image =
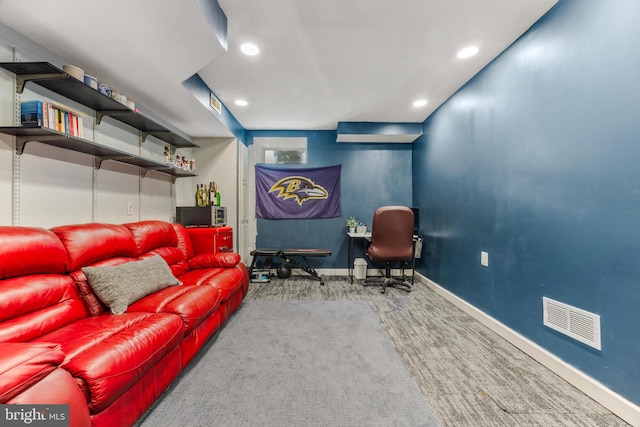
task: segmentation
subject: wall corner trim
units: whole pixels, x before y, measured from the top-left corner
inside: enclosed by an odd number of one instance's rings
[[[508,341],[522,351],[576,387],[619,417],[633,426],[640,426],[640,407],[616,393],[599,382],[567,363],[532,341],[526,338],[472,305],[416,271],[415,277],[418,281],[424,284],[453,304]]]

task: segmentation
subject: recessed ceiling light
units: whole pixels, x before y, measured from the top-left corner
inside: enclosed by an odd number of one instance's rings
[[[474,46],[470,46],[465,48],[464,48],[457,53],[457,57],[461,59],[465,59],[473,56],[477,54],[479,50],[478,47]]]
[[[243,43],[240,48],[243,53],[247,55],[252,56],[256,55],[259,53],[259,49],[255,44],[251,43]]]
[[[421,99],[414,101],[413,104],[414,107],[422,107],[427,105],[428,101],[424,99]]]
[[[246,100],[238,99],[239,100],[235,100],[235,104],[239,106],[247,106],[248,104],[248,102]]]

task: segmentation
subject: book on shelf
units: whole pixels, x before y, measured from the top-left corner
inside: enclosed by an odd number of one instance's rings
[[[34,100],[36,101],[30,101],[22,102],[20,107],[21,115],[21,121],[23,126],[43,126],[43,106],[41,101]]]
[[[23,126],[40,126],[44,128],[48,128],[73,137],[83,138],[83,121],[81,116],[77,113],[62,108],[52,103],[36,100],[34,101],[26,101],[21,103],[21,122]]]

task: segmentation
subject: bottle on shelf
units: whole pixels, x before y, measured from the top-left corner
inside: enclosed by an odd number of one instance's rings
[[[209,204],[209,189],[207,185],[208,184],[203,184],[203,206],[208,206]]]
[[[209,193],[209,204],[210,206],[214,206],[215,205],[216,197],[215,183],[214,182],[210,182]]]
[[[221,197],[219,189],[218,184],[215,184],[215,189],[216,187],[215,194],[216,192],[215,206],[220,206],[221,201]]]
[[[196,187],[195,200],[196,206],[202,206],[202,195],[200,187],[200,184],[197,184]]]

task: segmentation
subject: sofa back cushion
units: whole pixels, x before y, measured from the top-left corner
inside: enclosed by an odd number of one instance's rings
[[[40,228],[16,227],[0,227],[0,342],[22,342],[29,341],[79,319],[88,316],[79,298],[72,280],[68,275],[63,274],[67,269],[68,261],[65,249],[54,233]]]
[[[132,223],[124,224],[130,231],[137,248],[138,256],[143,259],[156,255],[160,255],[167,263],[170,267],[173,274],[179,278],[179,276],[189,271],[189,266],[186,259],[185,254],[178,246],[179,240],[174,227],[168,222],[153,220],[147,220]]]
[[[68,267],[68,258],[64,247],[58,238],[51,231],[41,228],[10,226],[0,226],[0,279],[38,273],[64,273]]]
[[[97,223],[82,224],[58,226],[51,229],[59,238],[69,257],[69,270],[77,288],[78,293],[88,312],[92,317],[108,311],[108,307],[102,303],[89,286],[85,274],[81,271],[81,267],[92,266],[107,266],[123,264],[137,259],[137,250],[131,234],[127,228],[121,225]]]
[[[79,298],[71,276],[55,274],[38,274],[0,280],[0,342],[24,342],[29,341],[80,319],[87,317],[87,313],[82,302]]]
[[[96,223],[83,224],[59,226],[51,229],[62,242],[67,251],[70,264],[69,271],[75,271],[83,267],[88,266],[100,261],[112,258],[120,257],[137,258],[136,246],[127,228],[121,225]]]
[[[194,255],[191,239],[186,229],[183,225],[176,223],[171,224],[176,233],[178,240],[178,247],[182,252],[186,260],[191,259]]]
[[[178,240],[175,232],[170,223],[156,220],[147,220],[124,224],[125,227],[129,229],[135,243],[139,255],[142,255],[154,249],[162,247],[177,247]]]

